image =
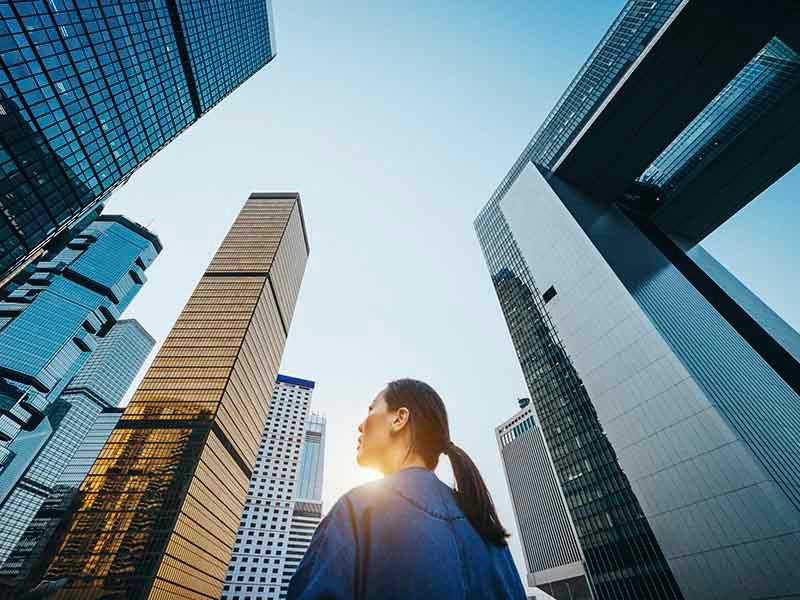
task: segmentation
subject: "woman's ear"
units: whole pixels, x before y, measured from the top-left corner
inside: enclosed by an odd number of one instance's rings
[[[401,431],[407,424],[409,419],[410,414],[409,410],[405,407],[400,407],[395,411],[395,415],[392,421],[392,431],[397,432]]]

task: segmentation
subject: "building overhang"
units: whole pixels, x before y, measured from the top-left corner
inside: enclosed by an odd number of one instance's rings
[[[729,0],[723,12],[715,0],[692,0],[683,4],[653,39],[586,124],[553,168],[553,172],[565,181],[600,200],[616,202],[657,157],[773,37],[777,36],[800,51],[800,4],[792,0],[777,0],[759,5],[757,9],[747,0]],[[796,88],[722,153],[675,197],[668,200],[659,208],[654,218],[665,230],[696,242],[702,239],[800,161],[800,91]]]

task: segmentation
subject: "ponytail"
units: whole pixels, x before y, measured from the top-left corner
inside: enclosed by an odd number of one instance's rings
[[[477,467],[466,452],[451,442],[447,447],[445,452],[450,460],[456,483],[454,492],[457,503],[473,527],[484,540],[496,546],[506,546],[509,534],[500,523],[492,498]]]
[[[430,469],[435,469],[441,454],[446,454],[450,460],[456,483],[454,495],[458,505],[470,523],[483,540],[496,546],[506,546],[509,534],[500,523],[491,496],[475,464],[465,452],[450,441],[448,418],[444,403],[436,391],[426,383],[412,379],[400,379],[388,383],[384,392],[384,398],[389,408],[393,410],[405,405],[410,413],[409,422],[411,429],[411,451],[418,453]]]

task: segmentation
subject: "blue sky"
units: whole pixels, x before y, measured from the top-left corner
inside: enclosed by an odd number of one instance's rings
[[[374,394],[391,378],[410,376],[427,380],[439,390],[449,408],[453,440],[469,452],[483,472],[506,526],[513,527],[513,519],[492,428],[515,413],[515,398],[528,394],[473,231],[472,221],[625,2],[621,1],[564,2],[555,0],[437,1],[352,0],[343,2],[275,0],[278,57],[145,166],[112,199],[106,212],[123,213],[152,228],[162,239],[165,249],[148,273],[149,281],[127,314],[139,320],[161,342],[250,191],[300,191],[312,249],[281,371],[318,381],[313,406],[328,417],[326,506],[349,488],[373,476],[354,465],[356,428]],[[795,268],[798,252],[800,170],[794,170],[710,237],[705,246],[791,324],[800,327]]]

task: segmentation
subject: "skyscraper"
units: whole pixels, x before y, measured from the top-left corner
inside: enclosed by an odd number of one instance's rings
[[[125,408],[110,406],[102,409],[79,446],[65,467],[59,480],[59,485],[71,486],[78,489],[88,473],[123,413]]]
[[[800,6],[779,0],[759,8],[755,19],[751,2],[728,2],[720,19],[717,2],[629,1],[475,221],[476,229],[585,560],[596,598],[691,599],[790,597],[800,595],[800,572],[793,566],[800,551],[800,435],[795,424],[800,422],[800,336],[701,248],[701,240],[797,163],[800,148]]]
[[[528,585],[538,587],[557,600],[591,600],[591,594],[574,528],[567,510],[550,457],[532,407],[528,403],[511,418],[496,428],[496,435],[514,511],[515,520],[522,544],[528,575]]]
[[[79,503],[80,486],[122,414],[124,409],[112,406],[104,406],[64,469],[58,482],[41,505],[15,547],[0,569],[0,598],[16,598],[24,591],[30,589],[43,579],[45,570],[62,542],[71,518]]]
[[[322,487],[323,483],[326,421],[322,415],[312,413],[308,416],[300,460],[295,499],[292,509],[292,516],[281,582],[280,599],[286,598],[289,583],[309,546],[313,535],[322,518]]]
[[[12,552],[0,569],[0,600],[17,600],[27,591],[33,589],[41,580],[50,558],[57,549],[63,538],[71,516],[79,504],[80,492],[78,487],[60,484],[55,486],[40,506]]]
[[[70,579],[60,597],[76,600],[110,594],[128,598],[219,598],[257,454],[277,371],[309,252],[299,194],[251,194],[189,300],[82,485],[82,501],[65,539],[47,574],[49,580]]]
[[[90,206],[93,196],[92,191],[73,172],[56,153],[49,149],[41,134],[37,133],[25,119],[16,103],[5,96],[5,92],[0,88],[0,146],[5,153],[0,168],[0,284],[11,267],[28,258],[35,258],[34,251],[39,243],[49,238],[56,228],[56,223],[67,222],[78,207]],[[35,189],[42,198],[42,203],[36,211],[30,204]]]
[[[112,381],[128,386],[152,346],[153,340],[134,322],[117,322],[117,318],[145,282],[144,272],[162,248],[158,239],[146,229],[120,216],[99,217],[52,259],[40,261],[26,283],[12,292],[0,305],[0,560],[5,560],[37,510],[59,478],[64,465],[106,401],[102,399],[119,391],[108,387]],[[120,353],[116,369],[100,380],[94,374],[104,363],[102,356],[92,362],[90,356],[97,347],[103,356]]]
[[[315,382],[300,378],[278,375],[263,433],[255,469],[251,480],[222,593],[222,599],[259,600],[277,599],[285,596],[288,580],[284,581],[287,564],[294,562],[294,555],[298,550],[298,541],[292,541],[294,517],[299,491],[312,495],[320,485],[323,453],[321,427],[324,431],[324,421],[316,418],[313,430],[308,429],[309,411]]]
[[[301,453],[295,498],[299,500],[321,501],[324,470],[326,420],[324,416],[314,413],[308,415],[305,433]]]
[[[167,0],[163,2],[101,2],[93,0],[84,2],[12,2],[0,1],[0,43],[3,62],[0,77],[0,281],[50,241],[62,229],[95,206],[159,150],[276,56],[270,0],[219,0],[212,4],[199,0]]]
[[[26,516],[37,511],[55,491],[56,483],[64,483],[65,472],[71,468],[73,478],[77,476],[74,459],[98,420],[107,425],[108,415],[118,418],[118,405],[155,344],[154,340],[136,320],[121,320],[101,339],[95,349],[48,412],[48,418],[53,431],[6,499],[0,507],[0,527],[4,541],[13,547],[19,545],[19,539],[34,517],[26,520]],[[14,563],[0,565],[0,577],[17,577],[25,575],[19,570],[26,561],[22,560],[18,546]],[[28,533],[24,542],[25,549],[38,545]],[[12,553],[6,546],[3,550],[3,560]],[[53,508],[49,505],[45,512],[52,516]],[[91,463],[87,466],[84,459],[84,476]],[[40,492],[32,496],[31,489]]]

